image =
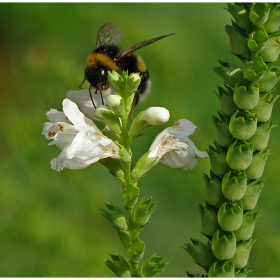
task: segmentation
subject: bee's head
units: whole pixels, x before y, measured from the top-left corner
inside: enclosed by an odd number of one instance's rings
[[[90,84],[90,85],[98,90],[103,90],[108,88],[109,86],[109,84],[107,74],[108,69],[107,68],[102,66],[98,66],[97,68],[93,67],[86,67],[85,72],[85,78]]]

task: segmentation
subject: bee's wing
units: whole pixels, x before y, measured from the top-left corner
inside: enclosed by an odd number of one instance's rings
[[[119,28],[116,24],[112,23],[108,23],[104,25],[99,29],[99,30],[97,38],[97,44],[96,46],[97,48],[101,46],[102,45],[107,45],[112,44],[117,45],[123,38],[124,40],[125,35],[121,33],[120,29]]]
[[[175,33],[170,34],[161,36],[148,40],[142,42],[129,47],[122,51],[117,54],[114,59],[116,61],[120,60],[122,58],[131,54],[137,50],[153,43],[159,40],[174,34]]]

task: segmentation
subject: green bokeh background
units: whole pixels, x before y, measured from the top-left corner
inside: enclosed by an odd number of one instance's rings
[[[59,151],[55,146],[47,147],[48,142],[41,134],[46,112],[51,108],[61,109],[61,103],[69,89],[77,89],[82,80],[87,56],[94,48],[99,27],[108,22],[115,22],[126,36],[120,46],[124,47],[157,36],[175,32],[175,35],[138,51],[145,60],[152,78],[152,91],[146,101],[137,107],[135,114],[151,106],[162,106],[169,109],[171,117],[166,126],[151,128],[133,144],[135,160],[147,150],[155,137],[164,127],[172,125],[177,119],[186,118],[194,122],[198,127],[192,139],[202,151],[215,140],[210,115],[217,115],[219,105],[214,93],[217,84],[222,85],[221,80],[212,72],[212,67],[218,65],[218,60],[227,58],[238,64],[237,58],[230,54],[228,39],[223,27],[232,20],[223,3],[204,3],[196,4],[185,3],[163,4],[128,3],[40,4],[0,3],[0,107],[1,125],[0,206],[0,277],[15,277],[109,277],[114,276],[103,263],[110,253],[123,252],[114,229],[99,213],[99,208],[104,207],[103,200],[112,201],[121,206],[121,185],[102,165],[95,164],[83,170],[55,172],[50,167],[49,161],[58,155]],[[204,184],[201,173],[209,173],[209,160],[198,159],[198,166],[192,171],[171,169],[163,165],[158,165],[140,183],[141,197],[153,197],[157,206],[150,223],[140,235],[146,244],[145,258],[155,253],[164,255],[164,261],[170,263],[160,277],[186,277],[186,270],[193,272],[203,272],[182,248],[183,244],[189,242],[191,237],[206,240],[200,233],[200,218],[196,204],[204,202]],[[268,159],[263,177],[266,181],[257,208],[261,215],[253,236],[258,240],[253,247],[250,258],[250,267],[253,271],[248,276],[280,277],[279,164],[280,149],[279,145],[280,129],[275,127],[271,134],[269,147],[274,152]],[[273,120],[280,120],[279,103],[275,104]]]

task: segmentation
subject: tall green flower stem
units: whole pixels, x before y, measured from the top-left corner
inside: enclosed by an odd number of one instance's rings
[[[221,109],[218,113],[219,117],[212,118],[215,130],[215,141],[213,146],[210,145],[208,150],[211,166],[210,175],[204,174],[206,206],[199,205],[201,217],[201,233],[209,239],[207,244],[194,239],[185,248],[194,259],[196,263],[203,267],[209,277],[221,277],[248,276],[248,260],[251,248],[255,241],[252,236],[256,221],[259,216],[254,210],[264,183],[261,178],[270,150],[266,150],[270,133],[275,124],[271,119],[273,105],[279,96],[275,95],[276,85],[280,79],[280,68],[277,64],[280,51],[280,4],[252,3],[238,3],[236,4],[227,4],[227,9],[234,18],[232,25],[227,25],[225,29],[229,37],[231,52],[243,62],[244,66],[239,68],[228,62],[220,62],[221,66],[213,68],[215,72],[223,79],[224,87],[218,86],[217,96],[220,102]]]

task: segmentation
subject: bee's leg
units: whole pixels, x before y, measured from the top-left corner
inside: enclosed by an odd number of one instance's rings
[[[96,105],[95,105],[91,92],[90,88],[91,90],[91,85],[89,88],[89,92],[92,103],[95,109],[96,109]]]
[[[81,87],[86,80],[85,76],[82,82],[79,87],[81,90]]]
[[[104,101],[102,93],[102,90],[100,90],[101,102],[102,100],[102,105],[104,105]]]

